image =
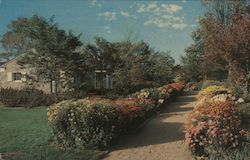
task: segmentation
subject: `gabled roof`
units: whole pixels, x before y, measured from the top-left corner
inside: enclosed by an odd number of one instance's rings
[[[7,60],[4,64],[0,65],[0,68],[4,68],[10,63],[15,61],[23,55],[21,54],[17,56],[8,61]]]
[[[0,68],[4,68],[10,63],[17,60],[17,57],[14,58],[6,62],[0,66]]]

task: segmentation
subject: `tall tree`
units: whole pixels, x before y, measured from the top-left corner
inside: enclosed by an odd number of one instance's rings
[[[227,18],[228,23],[224,23],[224,21],[222,21],[217,17],[212,15],[208,16],[201,21],[201,25],[206,35],[205,40],[205,44],[206,48],[205,52],[207,56],[212,57],[218,56],[224,60],[228,63],[229,77],[233,84],[240,84],[243,80],[244,84],[242,84],[245,92],[249,92],[249,66],[248,68],[249,62],[249,53],[248,48],[249,38],[247,37],[249,34],[249,16],[248,3],[242,3],[246,1],[230,1],[231,5],[233,3],[230,10],[231,11],[227,10],[229,16]],[[224,3],[228,5],[226,0]]]
[[[90,44],[86,45],[86,51],[91,55],[92,59],[92,63],[95,69],[96,70],[100,70],[101,80],[101,89],[103,92],[104,86],[104,81],[106,77],[105,76],[106,74],[110,74],[113,73],[116,66],[119,62],[119,60],[117,54],[118,53],[116,49],[112,43],[110,42],[109,42],[103,38],[99,37],[95,37],[95,44]]]
[[[28,47],[28,45],[30,41],[30,39],[25,36],[25,34],[28,28],[29,24],[29,20],[26,18],[25,18],[21,17],[23,18],[18,18],[18,19],[11,22],[8,26],[8,27],[10,31],[6,32],[2,37],[0,41],[2,47],[4,51],[0,53],[0,59],[7,61],[16,57],[25,52]]]
[[[63,67],[70,65],[66,65],[70,56],[77,47],[81,45],[81,43],[78,36],[75,36],[71,33],[67,34],[64,30],[60,29],[54,21],[53,17],[48,20],[44,18],[37,15],[35,15],[30,18],[24,18],[16,20],[11,23],[11,31],[4,35],[10,35],[15,38],[14,41],[8,41],[4,39],[3,44],[8,44],[5,50],[12,49],[9,55],[14,57],[18,55],[22,55],[18,60],[19,65],[27,65],[34,69],[33,75],[35,75],[34,79],[50,83],[51,92],[55,91],[57,93],[58,86],[60,82],[61,76],[60,76],[63,69],[68,70]],[[20,41],[15,41],[19,39],[18,37],[22,37]]]

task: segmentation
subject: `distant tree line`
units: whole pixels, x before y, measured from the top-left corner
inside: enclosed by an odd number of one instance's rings
[[[76,35],[71,31],[66,31],[60,28],[54,20],[54,16],[48,19],[37,15],[27,18],[19,18],[13,21],[8,25],[9,31],[4,34],[1,39],[1,45],[4,51],[0,53],[0,58],[6,61],[18,57],[18,64],[28,67],[33,68],[35,77],[30,78],[35,81],[44,81],[51,84],[51,92],[53,83],[55,83],[56,88],[61,85],[62,77],[64,74],[63,85],[72,91],[80,93],[88,88],[88,82],[90,73],[97,69],[102,72],[104,71],[113,76],[114,82],[114,91],[118,93],[126,94],[135,90],[148,86],[156,86],[173,81],[174,75],[173,71],[175,60],[170,56],[169,51],[165,52],[158,52],[151,48],[148,44],[143,41],[134,41],[129,38],[119,42],[110,42],[101,37],[95,37],[95,43],[83,43],[80,39],[82,34]]]

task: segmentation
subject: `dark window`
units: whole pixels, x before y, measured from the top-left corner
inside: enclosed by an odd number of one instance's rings
[[[13,73],[13,81],[20,80],[21,80],[21,78],[22,74],[19,72],[15,72],[17,73]]]

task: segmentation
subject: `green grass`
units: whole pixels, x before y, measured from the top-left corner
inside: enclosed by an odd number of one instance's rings
[[[0,107],[0,152],[4,160],[75,160],[79,159],[84,160],[96,160],[101,158],[102,152],[97,151],[85,150],[67,150],[56,147],[48,144],[52,136],[51,129],[48,124],[47,117],[46,108],[35,108],[31,109],[21,108],[4,108]]]

